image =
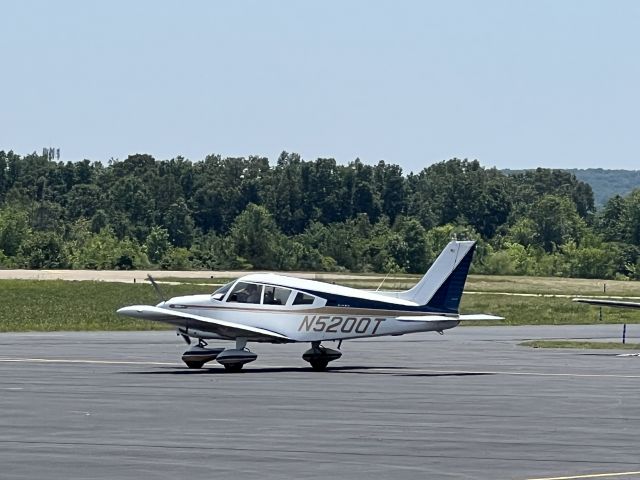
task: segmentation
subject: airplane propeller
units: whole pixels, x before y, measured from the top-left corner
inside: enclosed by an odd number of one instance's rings
[[[153,278],[149,273],[147,277],[156,292],[156,293],[162,302],[166,302],[166,299],[163,294],[160,288]]]

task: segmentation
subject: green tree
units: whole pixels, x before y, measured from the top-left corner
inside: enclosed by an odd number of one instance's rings
[[[506,237],[507,242],[516,243],[524,246],[535,245],[539,244],[538,231],[536,223],[530,218],[522,217],[517,220],[508,230]]]
[[[47,232],[37,231],[28,237],[21,245],[19,251],[19,255],[25,267],[33,269],[39,269],[48,268],[53,269],[70,267],[62,238],[54,232]]]
[[[170,205],[163,216],[163,224],[167,231],[170,241],[174,246],[181,247],[190,247],[193,241],[194,231],[194,222],[184,199],[180,198]]]
[[[0,212],[0,249],[6,256],[11,257],[17,254],[22,243],[27,240],[30,234],[29,220],[26,212],[12,207],[5,207]]]
[[[284,239],[273,218],[266,208],[250,203],[245,210],[237,217],[232,226],[229,234],[236,255],[244,259],[251,264],[253,268],[262,269],[279,269],[281,262],[281,255],[280,244]]]
[[[585,226],[584,222],[579,216],[574,204],[566,197],[555,195],[545,195],[533,204],[529,216],[535,225],[537,237],[540,245],[548,252],[552,252],[555,248],[571,241],[579,243]]]
[[[72,255],[72,261],[75,268],[108,269],[119,269],[126,270],[143,268],[149,266],[149,262],[145,254],[139,244],[135,241],[129,238],[119,239],[110,228],[105,228],[97,234],[92,234],[85,239],[82,243],[77,245]]]
[[[622,229],[625,235],[626,242],[640,247],[640,189],[636,189],[625,198],[625,206],[622,221]]]
[[[172,247],[168,251],[163,257],[161,264],[161,268],[165,270],[187,270],[192,267],[191,256],[189,249],[177,247],[178,248]]]
[[[511,177],[516,187],[513,191],[514,200],[520,209],[528,210],[529,206],[545,195],[554,195],[564,197],[570,200],[577,212],[583,219],[595,210],[592,188],[587,184],[580,181],[572,174],[563,170],[538,168],[518,173]]]
[[[92,218],[103,206],[104,201],[102,189],[98,185],[92,184],[76,184],[71,187],[65,199],[66,209],[66,216],[68,219],[75,220],[79,218]]]
[[[213,270],[229,268],[233,269],[246,267],[246,265],[238,265],[235,261],[236,258],[229,238],[217,235],[213,232],[209,232],[203,235],[196,236],[190,249],[192,265],[196,268],[212,269]]]
[[[595,223],[596,232],[599,232],[606,241],[627,241],[627,229],[625,225],[626,209],[627,207],[625,199],[617,195],[608,200],[602,211],[598,212]]]
[[[165,228],[154,226],[147,237],[144,246],[144,250],[149,260],[155,264],[159,264],[171,247],[171,243],[169,241],[169,233]]]
[[[426,231],[424,229],[416,219],[409,219],[404,222],[401,232],[408,247],[408,264],[407,271],[411,273],[419,273],[426,272],[429,265],[427,253]]]

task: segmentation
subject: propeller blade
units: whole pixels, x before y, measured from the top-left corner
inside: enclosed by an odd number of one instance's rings
[[[149,280],[161,301],[165,303],[166,299],[163,294],[160,288],[153,278],[149,273],[146,278]]]

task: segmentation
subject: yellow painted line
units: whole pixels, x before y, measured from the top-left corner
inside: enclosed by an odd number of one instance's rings
[[[584,479],[596,478],[615,477],[636,475],[640,475],[640,471],[633,471],[631,472],[609,473],[594,474],[590,474],[570,476],[554,477],[534,478],[526,479],[529,480],[561,480]]]
[[[175,366],[182,365],[178,363],[155,362],[141,361],[123,361],[101,360],[73,359],[56,359],[34,358],[0,358],[0,362],[47,363],[60,363],[83,364],[129,365],[152,365]]]
[[[586,297],[581,297],[575,294],[557,294],[535,293],[502,292],[496,291],[468,291],[464,290],[463,294],[480,295],[498,295],[509,296],[530,297],[553,298],[584,298]],[[640,300],[640,297],[632,296],[612,296],[594,295],[587,298],[602,299],[604,300],[609,299],[629,299]]]
[[[143,361],[128,361],[106,360],[76,359],[57,359],[35,358],[11,358],[5,357],[0,359],[0,363],[42,363],[46,364],[50,363],[87,364],[122,365],[150,365],[163,366],[186,367],[183,363],[179,363]],[[295,368],[295,365],[270,365],[258,364],[258,368]],[[215,366],[222,367],[221,365],[211,361],[205,368],[206,369]]]
[[[465,370],[432,370],[424,369],[406,368],[407,372],[442,374],[491,374],[500,375],[523,376],[538,376],[561,377],[584,378],[640,378],[640,375],[601,374],[585,374],[563,373],[531,372],[520,372],[498,371],[493,371],[489,370],[485,371]],[[370,371],[384,371],[397,372],[402,371],[397,369],[373,368]]]

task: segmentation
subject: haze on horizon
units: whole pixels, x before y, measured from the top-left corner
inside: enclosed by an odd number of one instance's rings
[[[344,164],[358,157],[368,164],[383,160],[401,165],[405,171],[418,171],[433,163],[454,157],[477,159],[484,165],[502,168],[638,168],[637,116],[640,110],[640,61],[636,51],[640,41],[640,3],[629,1],[463,1],[443,2],[397,1],[299,2],[292,1],[178,2],[159,1],[53,2],[41,1],[5,2],[0,9],[4,21],[0,34],[0,55],[5,69],[0,79],[0,149],[26,154],[49,146],[61,148],[63,160],[124,158],[131,153],[150,153],[160,160],[180,155],[196,161],[213,152],[228,156],[264,155],[274,162],[282,150],[298,152],[307,160],[331,156]]]

